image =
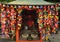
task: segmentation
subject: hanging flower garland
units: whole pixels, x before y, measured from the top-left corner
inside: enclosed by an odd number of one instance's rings
[[[21,14],[22,10],[23,9],[19,9],[18,7],[18,15],[17,20],[18,18],[18,22],[17,26],[18,24],[18,28],[20,31],[22,20]],[[26,5],[25,9],[27,7]]]

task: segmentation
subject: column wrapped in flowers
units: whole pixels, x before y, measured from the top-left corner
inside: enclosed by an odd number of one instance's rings
[[[21,27],[22,19],[21,13],[22,11],[22,7],[18,6],[17,12],[18,10],[17,18],[17,22],[18,28],[20,31]]]
[[[6,25],[5,26],[6,22],[6,18],[7,20],[6,16],[6,12],[4,7],[2,7],[1,10],[1,23],[2,33],[2,37],[6,36],[5,35],[5,31]]]

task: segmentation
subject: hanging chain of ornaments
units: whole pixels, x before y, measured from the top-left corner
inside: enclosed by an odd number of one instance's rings
[[[17,13],[18,16],[17,18],[18,22],[17,20],[18,30],[20,30],[21,29],[22,17],[21,15],[22,9],[19,7],[17,11],[18,11],[18,15]]]
[[[52,27],[52,32],[56,33],[56,28],[58,28],[58,18],[59,20],[58,16],[58,12],[56,11],[55,10],[56,7],[52,6],[48,6],[48,9],[46,11],[46,7],[45,5],[43,12],[42,9],[39,9],[39,16],[37,17],[39,17],[37,22],[39,23],[39,29],[40,33],[42,28],[42,34],[43,38],[42,38],[43,40],[44,36],[47,41],[49,39],[47,37],[49,36],[45,37],[46,35],[50,35],[51,29]],[[50,9],[49,10],[49,8],[50,8]]]

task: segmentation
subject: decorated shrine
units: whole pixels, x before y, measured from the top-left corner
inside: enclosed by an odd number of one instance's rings
[[[47,35],[51,35],[51,32],[56,33],[56,31],[58,27],[58,22],[59,18],[58,13],[58,8],[56,7],[60,6],[58,4],[48,5],[16,5],[4,4],[0,4],[0,18],[1,22],[0,20],[1,25],[0,23],[1,27],[2,33],[1,31],[2,35],[2,38],[9,38],[7,39],[12,38],[13,40],[14,36],[16,38],[16,42],[43,42],[43,39],[45,39]],[[9,36],[12,35],[12,37]],[[10,33],[11,33],[11,34],[10,35]],[[46,40],[47,40],[47,39],[46,38]]]

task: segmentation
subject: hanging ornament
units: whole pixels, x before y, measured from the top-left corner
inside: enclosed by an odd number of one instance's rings
[[[18,23],[18,26],[21,27],[21,24]]]
[[[56,15],[58,15],[58,11],[57,10]]]
[[[43,9],[43,6],[40,6],[40,9]]]
[[[25,9],[28,9],[28,6],[24,6]]]
[[[43,19],[43,16],[38,17],[41,19]]]
[[[60,6],[60,4],[57,5]]]
[[[39,8],[39,6],[36,6],[36,8]]]
[[[44,10],[46,11],[46,6],[44,6]]]
[[[55,17],[55,21],[58,21],[59,17],[55,15],[54,19]]]
[[[58,24],[56,23],[55,22],[55,27],[58,28]]]
[[[7,7],[4,5],[3,3],[3,7]]]
[[[54,19],[53,18],[55,17],[51,15],[50,18]]]
[[[47,15],[44,15],[45,20],[47,17]]]
[[[39,23],[39,17],[37,20],[37,23]]]
[[[43,11],[45,16],[46,15],[47,15],[48,12],[46,10]]]
[[[15,8],[17,8],[16,4],[14,7]]]
[[[9,5],[5,6],[8,8],[9,8]]]
[[[3,18],[3,21],[6,21],[7,18]]]
[[[47,14],[51,14],[51,11],[49,10],[47,10]]]
[[[21,7],[23,10],[25,6],[22,5]]]
[[[5,8],[3,7],[1,10],[1,12],[3,12]]]
[[[14,8],[12,4],[10,7],[10,9],[13,9]]]
[[[1,28],[5,28],[7,26],[4,24],[2,24]]]
[[[43,27],[43,23],[40,23],[40,27],[44,28]]]
[[[21,27],[18,27],[18,29],[19,31]]]
[[[21,6],[18,6],[18,8],[21,8]]]
[[[43,28],[39,26],[39,30],[41,30]]]
[[[39,23],[42,23],[43,22],[42,18],[40,21],[39,19]]]
[[[4,18],[6,16],[3,14],[1,14],[1,17]]]
[[[21,10],[18,10],[19,15],[22,11],[22,8]]]
[[[6,8],[6,12],[7,14],[11,12],[10,11],[9,8]]]
[[[48,10],[50,10],[50,6],[48,5],[47,9],[48,7]]]
[[[34,7],[33,5],[33,9],[36,9],[35,5]]]
[[[53,4],[51,7],[52,8],[54,8]]]
[[[5,24],[7,22],[3,20],[2,23],[3,24]]]
[[[0,2],[0,7],[2,5]]]
[[[56,4],[55,7],[58,7],[58,4]]]
[[[32,6],[29,6],[29,8],[32,8]]]
[[[13,9],[11,9],[11,13],[14,13],[16,11]]]

